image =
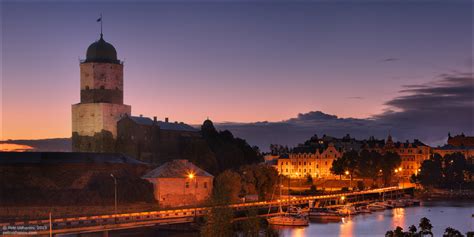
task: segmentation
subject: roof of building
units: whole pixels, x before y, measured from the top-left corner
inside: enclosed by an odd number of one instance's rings
[[[448,145],[445,145],[441,147],[433,148],[436,150],[474,150],[474,146],[455,146],[447,144]]]
[[[140,161],[134,159],[122,154],[116,153],[100,153],[78,152],[0,152],[0,165],[17,164],[63,164],[67,163],[71,164],[76,163],[91,163],[98,164],[103,163],[126,164],[146,165],[147,163]]]
[[[195,165],[187,160],[180,159],[178,160],[174,160],[167,162],[143,176],[143,178],[187,178],[191,172],[194,176],[207,177],[213,177],[212,175],[200,168]]]
[[[465,136],[463,132],[461,135],[457,135],[453,137],[449,134],[448,140],[448,144],[454,146],[465,146],[469,147],[474,146],[474,136]]]
[[[107,42],[103,39],[103,34],[101,34],[99,40],[93,43],[89,46],[87,50],[85,63],[90,62],[116,63],[117,64],[121,62],[117,59],[117,53],[115,47],[111,44]]]
[[[130,116],[129,118],[133,120],[136,123],[142,125],[151,126],[155,123],[161,128],[159,129],[166,130],[183,131],[198,132],[199,130],[189,125],[184,123],[172,122],[155,121],[147,117],[137,116]]]

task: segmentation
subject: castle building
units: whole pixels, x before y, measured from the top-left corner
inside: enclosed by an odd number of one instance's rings
[[[170,122],[167,117],[164,121],[158,121],[156,117],[152,119],[141,116],[131,116],[131,106],[123,103],[124,83],[123,73],[124,67],[123,62],[117,58],[117,52],[114,46],[104,40],[102,33],[99,40],[93,43],[87,48],[86,59],[80,62],[80,103],[72,105],[72,151],[77,152],[116,152],[125,154],[137,159],[151,163],[160,164],[175,159],[189,158],[189,151],[196,147],[206,146],[199,130],[181,122]],[[195,155],[209,155],[210,151],[201,149],[201,153]]]
[[[72,151],[99,152],[113,152],[115,146],[113,141],[117,136],[117,122],[123,115],[131,115],[131,106],[123,104],[123,62],[117,59],[117,53],[114,46],[104,40],[102,33],[99,40],[93,43],[88,47],[85,60],[80,63],[80,103],[72,105]]]

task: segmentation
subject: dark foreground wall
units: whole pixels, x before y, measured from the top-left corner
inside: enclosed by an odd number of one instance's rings
[[[110,174],[114,175],[117,179],[118,187],[118,198],[121,203],[154,202],[152,185],[140,177],[150,169],[147,164],[119,154],[75,153],[37,153],[33,152],[17,153],[10,153],[0,152],[0,206],[44,205],[97,205],[113,203],[114,195],[114,180]]]

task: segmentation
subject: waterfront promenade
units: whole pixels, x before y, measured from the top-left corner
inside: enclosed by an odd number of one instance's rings
[[[191,223],[195,221],[197,217],[204,216],[209,211],[211,207],[196,207],[192,208],[130,213],[124,213],[109,215],[82,216],[63,218],[57,218],[53,216],[51,219],[17,221],[8,223],[0,223],[0,228],[4,234],[8,231],[13,232],[16,230],[28,230],[28,234],[34,233],[39,235],[60,234],[77,234],[93,232],[103,232],[106,237],[109,231],[115,230],[139,228],[160,225],[165,225]],[[315,201],[328,201],[337,204],[341,202],[349,203],[357,201],[368,200],[375,200],[384,197],[390,197],[412,192],[414,188],[388,187],[363,191],[300,197],[292,197],[289,199],[280,199],[272,201],[268,201],[234,204],[227,206],[233,209],[235,213],[242,212],[249,209],[267,210],[271,207],[277,207],[281,202],[283,206],[293,205],[298,206],[303,206]]]

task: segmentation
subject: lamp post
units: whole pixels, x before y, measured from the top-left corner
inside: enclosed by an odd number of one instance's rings
[[[111,173],[110,175],[114,180],[114,197],[115,201],[114,203],[115,205],[114,204],[115,208],[115,214],[119,213],[117,211],[117,180],[115,176]]]
[[[349,189],[352,190],[352,177],[348,177],[350,178],[350,182]],[[345,171],[345,175],[347,176],[351,174],[350,173],[349,171]]]
[[[194,195],[196,200],[194,212],[195,217],[195,219],[197,215],[196,210],[197,201],[196,192],[197,186],[196,188],[197,184],[197,180],[198,179],[193,179],[196,177],[195,176],[194,173],[190,172],[187,177],[191,180],[195,180],[194,191]]]

